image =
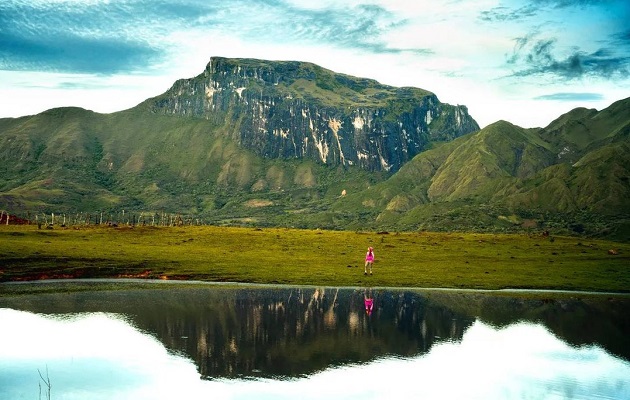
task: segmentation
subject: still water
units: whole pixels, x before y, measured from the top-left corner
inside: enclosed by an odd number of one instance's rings
[[[588,296],[581,298],[553,295],[531,299],[508,295],[379,289],[186,287],[171,285],[167,288],[102,291],[21,296],[0,296],[0,399],[356,399],[630,399],[630,297]],[[365,297],[373,300],[373,309],[366,311]]]

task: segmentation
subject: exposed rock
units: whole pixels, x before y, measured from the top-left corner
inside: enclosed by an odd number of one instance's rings
[[[395,172],[406,162],[425,149],[434,141],[449,140],[479,129],[478,125],[468,114],[466,106],[454,106],[440,103],[435,94],[416,88],[398,88],[384,85],[372,80],[337,74],[313,64],[298,62],[279,62],[248,59],[229,59],[216,57],[211,59],[205,71],[195,78],[177,81],[169,91],[153,100],[151,107],[154,112],[207,119],[226,127],[224,132],[243,146],[266,158],[309,158],[328,165],[357,165],[365,169]]]

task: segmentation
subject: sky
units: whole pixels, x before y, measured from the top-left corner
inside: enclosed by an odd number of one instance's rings
[[[178,79],[191,78],[201,73],[212,56],[307,61],[340,73],[374,79],[386,85],[418,87],[433,92],[441,102],[466,106],[481,128],[502,119],[523,127],[542,127],[576,107],[602,109],[630,94],[630,1],[626,0],[314,0],[0,0],[0,118],[32,115],[54,107],[75,106],[103,113],[121,111],[164,92]]]

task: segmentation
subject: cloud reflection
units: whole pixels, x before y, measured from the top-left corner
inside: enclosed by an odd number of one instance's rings
[[[169,353],[158,340],[137,330],[118,314],[92,313],[58,317],[45,316],[0,308],[0,320],[2,324],[0,331],[0,399],[38,398],[39,370],[44,374],[47,368],[52,388],[52,399],[156,399],[179,398],[180,384],[193,389],[197,386],[202,387],[194,364],[189,360]]]
[[[462,341],[436,343],[427,354],[411,358],[385,358],[369,363],[332,368],[304,378],[279,381],[270,379],[248,380],[233,379],[201,380],[193,361],[169,352],[156,338],[140,331],[118,314],[93,313],[54,317],[0,308],[0,399],[37,398],[39,376],[37,370],[49,369],[53,399],[170,399],[174,398],[251,399],[322,399],[430,398],[453,399],[566,398],[583,399],[597,397],[613,399],[630,398],[630,363],[612,356],[597,346],[573,348],[553,335],[541,325],[520,322],[498,330],[478,321],[465,331]]]
[[[476,323],[465,332],[462,342],[446,342],[436,345],[426,355],[410,359],[393,358],[380,360],[364,365],[349,366],[325,371],[302,380],[283,382],[243,382],[235,387],[230,399],[247,399],[255,392],[256,398],[279,399],[299,396],[304,399],[336,398],[369,399],[393,398],[436,399],[491,399],[556,398],[589,399],[595,398],[620,399],[630,398],[630,364],[611,356],[598,347],[573,348],[555,337],[542,326],[525,323],[512,325],[504,329],[497,330],[480,322]]]

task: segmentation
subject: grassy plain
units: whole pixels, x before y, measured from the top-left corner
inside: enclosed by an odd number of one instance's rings
[[[127,277],[300,285],[491,289],[512,288],[630,292],[630,244],[569,237],[545,237],[534,235],[409,232],[400,233],[305,230],[277,228],[191,227],[94,227],[39,229],[32,226],[0,226],[0,281],[11,281],[62,278],[118,278]],[[375,248],[376,259],[373,276],[363,276],[363,258],[368,245]]]

